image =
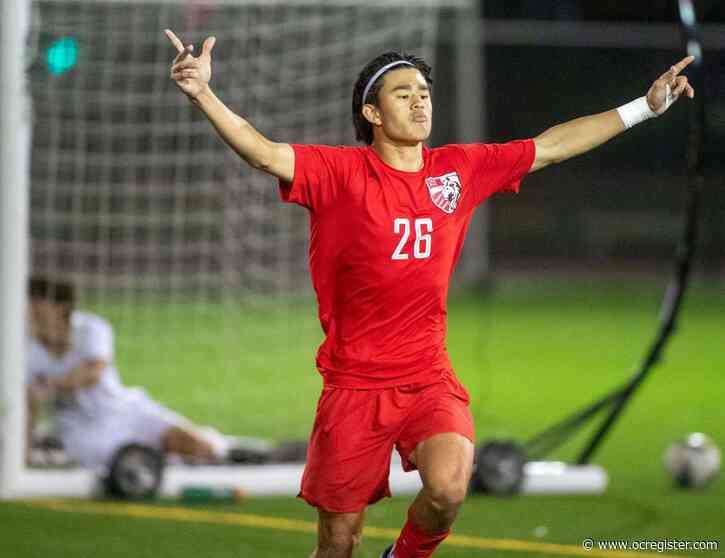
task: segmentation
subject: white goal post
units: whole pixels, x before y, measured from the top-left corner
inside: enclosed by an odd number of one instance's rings
[[[160,25],[165,16],[201,36],[209,8],[244,14],[243,29],[228,26],[227,55],[219,54],[221,97],[235,107],[249,107],[252,122],[290,142],[352,143],[349,109],[349,66],[357,71],[373,52],[408,47],[433,60],[439,11],[442,7],[468,23],[476,13],[470,0],[337,0],[326,2],[303,0],[2,0],[0,60],[0,322],[0,499],[52,496],[89,496],[98,488],[94,471],[25,468],[25,343],[26,281],[31,271],[51,272],[54,277],[71,279],[85,293],[109,293],[132,302],[138,292],[169,288],[181,296],[208,298],[248,295],[271,283],[271,293],[286,293],[306,267],[303,248],[292,232],[306,228],[306,216],[284,209],[278,215],[276,195],[268,180],[233,166],[226,148],[217,142],[210,127],[187,108],[179,94],[155,79],[167,80],[168,64],[173,55],[159,29],[158,45],[144,32],[155,9]],[[39,80],[50,35],[56,39],[73,34],[98,43],[91,53],[78,55],[78,80],[70,74]],[[473,82],[458,96],[467,111],[474,109],[483,117],[478,69],[470,43],[465,65],[460,62],[453,71]],[[131,78],[111,63],[123,42],[147,78],[144,92],[123,89],[118,80]],[[238,183],[244,206],[230,196],[210,203],[209,187]],[[292,81],[309,104],[301,110],[294,95],[285,95],[272,107],[279,84]],[[457,116],[462,142],[483,139],[471,118]],[[281,33],[291,33],[294,46],[286,53],[273,52],[268,58],[257,58],[267,47],[278,47]],[[194,473],[183,468],[168,471],[171,488]],[[65,52],[54,72],[68,71],[76,61]],[[417,483],[403,477],[392,482],[402,490],[415,490]],[[223,467],[208,473],[213,482],[225,483]],[[389,22],[369,16],[373,12],[399,15]],[[167,200],[173,182],[181,184],[178,197]],[[248,236],[241,224],[262,229],[255,237]],[[166,183],[152,184],[167,171],[175,175]],[[280,64],[282,76],[271,76],[270,65]],[[236,67],[245,73],[244,80],[230,71]],[[486,245],[473,239],[467,250]],[[41,125],[41,132],[32,138],[32,127]],[[230,293],[229,284],[240,285],[241,290]],[[137,57],[153,52],[152,62]],[[189,153],[195,155],[191,164],[182,159]],[[319,43],[305,45],[305,36]],[[182,14],[181,5],[195,9]]]
[[[3,0],[0,6],[0,75],[4,76],[0,95],[0,389],[0,499],[15,496],[22,484],[22,474],[24,467],[25,398],[24,383],[25,355],[24,346],[25,286],[28,252],[27,230],[28,226],[29,156],[31,120],[28,100],[25,67],[26,54],[25,43],[30,23],[30,4],[24,1]]]

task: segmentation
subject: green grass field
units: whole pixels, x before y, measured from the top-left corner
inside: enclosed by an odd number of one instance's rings
[[[588,553],[581,548],[582,539],[723,539],[725,534],[725,484],[721,479],[703,491],[685,492],[673,488],[661,464],[666,445],[690,431],[704,431],[725,447],[725,324],[725,291],[713,286],[695,285],[688,295],[678,330],[662,361],[635,398],[594,460],[607,468],[611,483],[604,496],[560,496],[499,499],[474,496],[468,499],[457,523],[454,537],[435,554],[441,558],[471,556],[644,556],[648,553]],[[499,279],[489,296],[468,294],[451,297],[448,346],[458,374],[470,391],[478,437],[512,436],[522,440],[624,381],[632,373],[654,333],[663,284],[660,279],[635,281]],[[126,384],[144,385],[153,396],[193,418],[230,432],[284,438],[307,436],[321,382],[314,369],[314,352],[321,337],[312,304],[292,301],[282,308],[248,304],[224,313],[220,307],[176,303],[165,305],[107,305],[97,308],[112,320],[117,330],[117,361]],[[303,557],[314,546],[314,511],[298,500],[273,498],[191,508],[186,514],[177,511],[175,502],[162,502],[141,511],[117,505],[86,509],[87,503],[70,503],[70,510],[58,511],[18,502],[0,504],[0,556],[49,558],[112,557]],[[408,498],[394,498],[372,507],[368,515],[369,529],[357,557],[374,558],[392,539],[404,519]],[[664,555],[719,556],[718,551],[667,551]],[[581,438],[554,456],[571,458]]]

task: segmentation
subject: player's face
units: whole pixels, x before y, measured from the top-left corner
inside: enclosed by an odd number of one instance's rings
[[[29,314],[31,331],[35,337],[44,342],[55,344],[63,343],[66,339],[69,333],[67,311],[64,306],[47,300],[39,299],[32,299],[29,303]]]
[[[383,83],[378,95],[378,104],[376,114],[378,121],[373,123],[384,136],[397,143],[414,145],[426,140],[430,136],[432,125],[432,105],[429,87],[422,74],[415,68],[394,69],[383,77]]]

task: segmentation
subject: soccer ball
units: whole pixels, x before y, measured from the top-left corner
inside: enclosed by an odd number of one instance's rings
[[[678,441],[669,446],[664,455],[664,465],[677,485],[683,488],[702,488],[716,477],[720,469],[721,455],[720,450],[709,437],[701,433],[691,433],[683,440]]]

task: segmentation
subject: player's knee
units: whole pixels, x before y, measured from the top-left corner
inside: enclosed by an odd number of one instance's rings
[[[430,491],[430,500],[434,509],[442,513],[446,513],[456,511],[462,504],[465,498],[466,491],[454,486],[445,486]]]
[[[467,475],[461,474],[453,474],[439,477],[431,482],[427,488],[429,499],[433,508],[442,513],[446,513],[455,512],[462,504],[466,497],[468,486],[468,480]]]

